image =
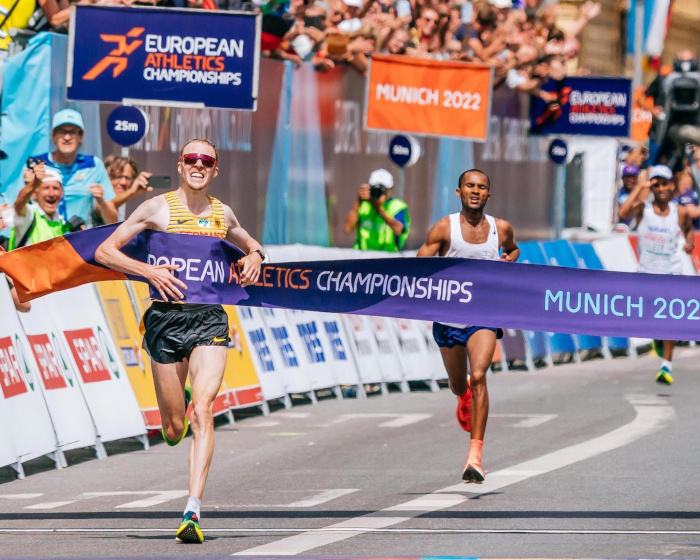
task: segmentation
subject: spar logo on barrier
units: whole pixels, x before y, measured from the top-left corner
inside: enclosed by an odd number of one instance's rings
[[[15,335],[14,344],[12,337],[6,337],[0,338],[0,385],[5,399],[28,392],[27,383],[33,391],[32,381],[27,361],[20,344],[19,338]]]
[[[97,333],[91,328],[68,331],[63,331],[67,340],[72,354],[82,378],[85,383],[91,383],[111,380],[113,375],[118,378],[118,366],[108,346],[104,332],[98,326]]]
[[[32,352],[39,368],[39,372],[44,383],[44,387],[48,390],[62,389],[67,387],[64,374],[68,369],[67,363],[62,355],[53,346],[47,334],[41,334],[37,335],[27,335]]]
[[[152,8],[124,8],[89,6],[75,6],[71,22],[68,72],[68,98],[77,100],[119,102],[126,100],[158,101],[165,105],[182,104],[234,109],[255,110],[258,82],[260,16],[249,13],[218,12]]]

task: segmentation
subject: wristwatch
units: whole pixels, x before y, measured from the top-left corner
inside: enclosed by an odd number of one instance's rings
[[[266,263],[268,262],[268,258],[266,254],[261,250],[260,249],[256,249],[252,251],[251,252],[250,254],[254,253],[258,253],[260,256],[262,260],[262,263]]]

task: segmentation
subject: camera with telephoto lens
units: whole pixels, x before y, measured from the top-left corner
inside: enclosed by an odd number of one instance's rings
[[[695,144],[700,143],[700,77],[697,60],[675,60],[674,65],[674,71],[662,79],[660,95],[656,103],[664,109],[654,123],[654,133],[664,155],[670,158],[668,164],[671,168],[682,158],[683,145],[688,142]]]
[[[72,216],[68,221],[70,228],[69,232],[76,232],[81,230],[85,224],[84,220],[78,216]]]
[[[370,198],[375,199],[379,199],[385,194],[387,189],[382,185],[374,185],[370,186]]]

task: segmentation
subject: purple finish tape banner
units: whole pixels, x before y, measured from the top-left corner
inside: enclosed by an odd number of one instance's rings
[[[285,263],[265,265],[257,285],[243,288],[239,283],[241,251],[227,242],[200,236],[146,232],[128,246],[127,251],[135,258],[155,264],[176,264],[178,268],[176,275],[187,284],[186,302],[282,307],[308,310],[417,319],[495,327],[577,334],[628,336],[683,340],[700,340],[700,300],[688,296],[700,285],[698,277],[665,276],[584,270],[493,261],[446,258],[403,258]],[[25,299],[88,282],[126,277],[94,262],[94,251],[112,230],[111,225],[23,248],[0,256],[0,269],[13,278],[21,297]],[[50,254],[58,250],[66,262],[58,274],[51,271],[58,259]]]

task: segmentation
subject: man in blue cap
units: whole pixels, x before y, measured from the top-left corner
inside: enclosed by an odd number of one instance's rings
[[[113,201],[115,194],[109,176],[101,159],[97,156],[78,153],[84,134],[84,123],[80,113],[72,109],[63,109],[53,116],[51,138],[56,147],[56,151],[33,156],[34,163],[43,162],[47,168],[55,168],[62,177],[64,197],[58,211],[65,221],[76,215],[89,225],[91,211],[94,205],[106,224],[117,222],[117,211]]]

